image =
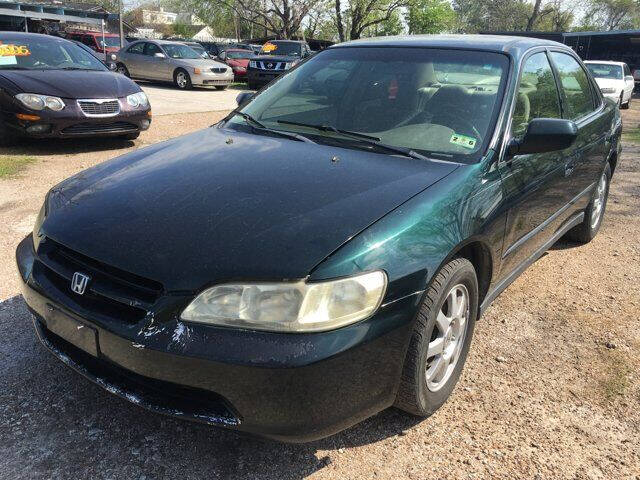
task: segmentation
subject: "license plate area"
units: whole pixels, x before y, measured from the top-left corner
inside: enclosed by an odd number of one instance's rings
[[[98,347],[97,330],[72,318],[59,310],[55,309],[52,312],[51,310],[45,319],[48,330],[86,352],[94,356],[98,357]]]

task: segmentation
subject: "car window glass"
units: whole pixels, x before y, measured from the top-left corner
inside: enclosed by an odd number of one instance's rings
[[[153,56],[157,53],[162,53],[161,49],[155,44],[151,43],[147,43],[144,51],[145,55],[152,56]]]
[[[594,102],[590,85],[586,74],[578,62],[570,55],[558,52],[552,52],[551,55],[559,74],[566,104],[566,108],[565,117],[574,120],[582,117],[594,110]]]
[[[127,50],[128,53],[139,54],[143,54],[144,49],[145,45],[145,42],[141,42],[133,45]]]
[[[620,65],[590,63],[586,65],[589,70],[595,78],[616,79],[623,79],[623,71]]]
[[[313,136],[321,136],[320,141],[345,144],[351,142],[330,132],[292,125],[291,122],[333,127],[379,138],[382,143],[466,162],[474,162],[491,138],[491,128],[500,105],[509,58],[499,53],[428,48],[386,48],[351,47],[325,50],[283,76],[242,109],[267,126]],[[242,124],[242,118],[236,117],[230,122]]]
[[[512,119],[512,134],[517,137],[525,132],[530,120],[536,118],[560,118],[561,115],[557,88],[552,69],[545,53],[541,52],[533,55],[526,59],[523,65],[521,77],[516,98],[516,103]]]
[[[104,70],[107,68],[98,59],[76,43],[51,37],[33,37],[22,39],[18,41],[8,40],[2,37],[0,32],[0,57],[4,59],[0,64],[0,70],[8,70],[16,68],[34,70],[77,69]]]
[[[627,64],[624,64],[624,75],[627,76],[631,76],[631,73],[629,68]]]

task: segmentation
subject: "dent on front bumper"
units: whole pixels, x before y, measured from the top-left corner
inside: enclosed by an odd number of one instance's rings
[[[285,441],[309,441],[336,433],[391,405],[394,401],[418,297],[408,297],[384,306],[373,318],[330,332],[307,334],[279,334],[212,327],[181,322],[175,314],[156,323],[153,312],[137,324],[105,325],[73,303],[73,293],[62,291],[34,277],[33,270],[37,257],[29,236],[19,245],[16,253],[19,271],[23,280],[23,296],[35,317],[34,324],[40,340],[55,356],[75,370],[112,393],[154,412],[253,433]],[[52,332],[48,326],[57,318],[66,318],[97,333],[95,356]]]

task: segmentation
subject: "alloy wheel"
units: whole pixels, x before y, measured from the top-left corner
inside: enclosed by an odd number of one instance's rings
[[[187,85],[187,81],[186,74],[183,72],[178,72],[177,76],[176,77],[176,82],[180,88],[185,88]]]
[[[438,313],[427,351],[426,376],[427,388],[433,392],[437,391],[445,385],[454,371],[460,356],[464,343],[468,324],[470,299],[467,287],[462,284],[457,284],[451,289]]]
[[[591,215],[591,228],[595,229],[601,219],[603,213],[606,196],[607,186],[607,176],[605,171],[602,175],[598,183],[595,197],[593,201],[593,205]]]

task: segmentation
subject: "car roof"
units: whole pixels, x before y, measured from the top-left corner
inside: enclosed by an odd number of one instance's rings
[[[303,41],[293,40],[278,39],[276,40],[270,40],[264,43],[272,43],[276,42],[281,43],[291,43],[302,44],[307,43]]]
[[[559,47],[570,50],[565,44],[549,40],[529,37],[498,35],[462,34],[464,35],[415,35],[376,37],[351,41],[334,45],[328,48],[369,47],[414,47],[437,48],[449,48],[479,50],[519,54],[531,48],[539,46]]]
[[[615,65],[622,66],[626,63],[624,62],[615,61],[601,60],[603,61],[597,60],[588,60],[583,62],[586,64],[602,64]]]
[[[252,50],[237,48],[230,48],[232,49],[227,49],[224,51],[231,52],[244,52],[253,53],[253,51]]]
[[[65,38],[49,35],[32,33],[20,32],[16,32],[0,31],[0,37],[7,40],[23,40],[37,38],[45,40],[58,41],[68,42],[73,43]]]

